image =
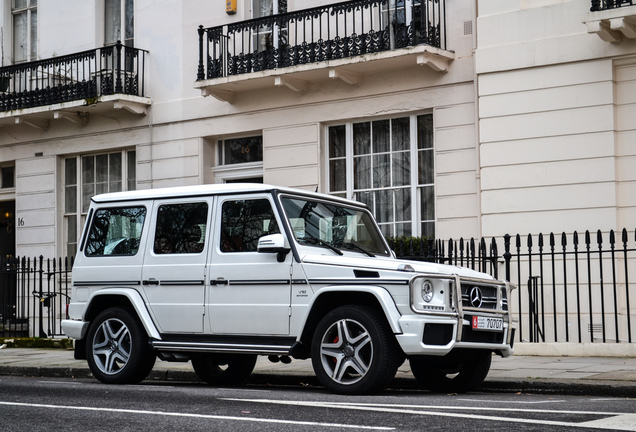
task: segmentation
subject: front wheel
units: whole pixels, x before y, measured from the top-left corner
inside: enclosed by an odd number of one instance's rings
[[[192,365],[195,372],[198,377],[205,382],[211,385],[234,385],[241,384],[247,380],[253,371],[257,359],[257,355],[237,354],[199,354],[192,357]]]
[[[91,324],[87,336],[86,351],[88,365],[93,375],[100,381],[107,384],[132,384],[137,383],[145,379],[152,369],[156,359],[155,353],[148,348],[148,337],[144,329],[132,312],[124,308],[114,307],[100,313]]]
[[[317,327],[312,340],[312,364],[317,377],[328,390],[342,394],[368,394],[384,389],[393,379],[403,359],[403,355],[383,315],[376,310],[366,306],[350,305],[336,308],[327,314],[321,321]]]
[[[493,353],[489,351],[475,350],[471,351],[459,350],[442,357],[424,356],[410,356],[409,361],[413,375],[422,387],[436,393],[462,393],[470,391],[476,388],[485,380],[490,368]]]

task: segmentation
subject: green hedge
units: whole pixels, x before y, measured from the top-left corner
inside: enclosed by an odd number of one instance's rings
[[[399,236],[401,237],[390,237],[386,239],[389,245],[398,257],[422,256],[420,257],[424,258],[431,253],[432,256],[434,247],[434,240],[427,237]],[[426,250],[428,246],[429,250]]]

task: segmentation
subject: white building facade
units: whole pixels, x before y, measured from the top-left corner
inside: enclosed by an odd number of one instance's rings
[[[590,0],[482,0],[478,1],[358,0],[344,4],[326,1],[312,2],[315,13],[303,15],[307,2],[297,0],[175,1],[137,0],[13,0],[2,3],[2,74],[9,82],[0,96],[0,139],[2,256],[72,256],[91,195],[110,191],[250,180],[335,194],[369,203],[387,236],[474,237],[545,231],[604,230],[633,227],[636,204],[636,151],[630,141],[636,121],[630,113],[636,96],[636,43],[630,35],[632,7],[590,12]],[[66,85],[64,96],[46,99],[37,92]]]
[[[636,36],[635,27],[636,7],[625,1],[498,1],[478,1],[478,47],[475,58],[478,93],[481,188],[481,229],[484,236],[518,232],[528,233],[597,230],[605,232],[624,228],[633,231],[636,223],[636,118]]]

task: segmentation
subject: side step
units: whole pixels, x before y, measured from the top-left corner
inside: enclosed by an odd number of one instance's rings
[[[161,351],[194,352],[224,353],[270,355],[288,355],[293,345],[267,344],[231,343],[227,342],[202,342],[180,341],[151,340],[150,345],[156,350]]]

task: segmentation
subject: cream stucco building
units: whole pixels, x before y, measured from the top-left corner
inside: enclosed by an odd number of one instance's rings
[[[631,228],[636,210],[636,147],[631,142],[636,126],[636,34],[632,20],[636,6],[589,12],[596,2],[587,0],[481,0],[477,1],[361,0],[344,4],[325,1],[311,2],[314,14],[302,14],[309,2],[294,0],[237,0],[235,6],[207,0],[169,1],[143,0],[15,0],[2,3],[2,74],[8,85],[0,95],[0,153],[3,256],[64,256],[73,254],[90,197],[99,192],[233,181],[255,181],[338,194],[369,203],[387,236],[481,237],[516,233]]]

